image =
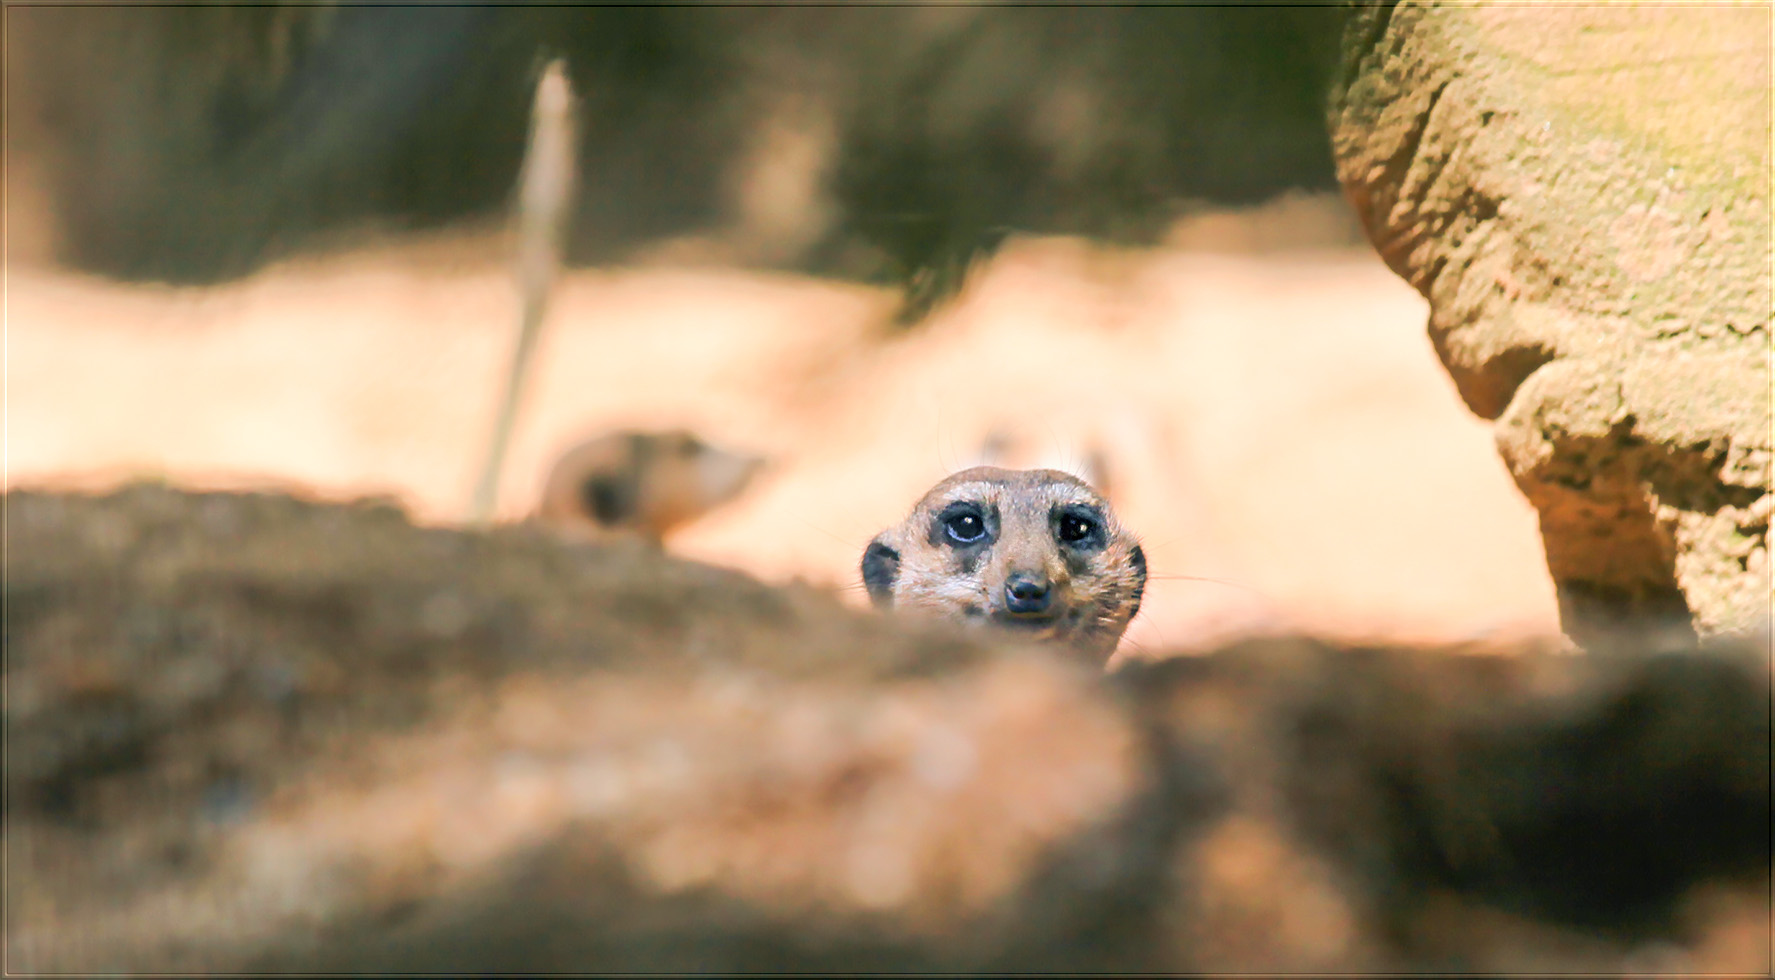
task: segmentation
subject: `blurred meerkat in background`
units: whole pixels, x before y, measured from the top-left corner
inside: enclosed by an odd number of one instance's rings
[[[613,533],[636,533],[657,546],[674,529],[739,496],[766,465],[765,458],[717,448],[685,429],[655,432],[625,431],[606,434],[577,444],[560,456],[547,476],[535,517],[542,524],[576,537],[595,537]]]

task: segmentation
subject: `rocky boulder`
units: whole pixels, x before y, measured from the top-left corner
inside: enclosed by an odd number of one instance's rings
[[[1498,450],[1537,511],[1567,631],[1587,645],[1627,618],[1668,617],[1705,635],[1750,627],[1769,612],[1770,419],[1770,10],[1756,7],[1559,7],[1389,3],[1362,8],[1349,24],[1330,110],[1339,177],[1382,258],[1431,302],[1430,337],[1469,407],[1496,423]]]

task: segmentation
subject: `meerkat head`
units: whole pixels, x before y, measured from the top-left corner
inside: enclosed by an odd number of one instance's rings
[[[865,587],[877,607],[922,611],[962,621],[989,624],[1070,645],[1106,661],[1139,609],[1146,579],[1145,555],[1135,537],[1119,524],[1102,497],[1081,479],[1053,470],[1009,470],[985,466],[958,472],[929,491],[903,523],[878,535],[866,549],[860,566]]]
[[[621,432],[599,437],[573,447],[558,459],[547,479],[536,516],[545,524],[577,532],[633,531],[658,543],[667,532],[738,496],[764,465],[763,459],[715,448],[686,430],[659,432]]]

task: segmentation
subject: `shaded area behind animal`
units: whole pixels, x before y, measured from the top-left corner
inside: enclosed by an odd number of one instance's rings
[[[910,316],[957,289],[968,266],[1010,231],[1072,233],[1148,242],[1191,202],[1254,203],[1285,189],[1334,187],[1322,110],[1343,11],[1329,6],[1012,8],[437,7],[320,5],[228,8],[29,8],[10,13],[14,48],[32,47],[11,69],[41,146],[19,140],[13,151],[53,153],[52,192],[66,262],[119,278],[207,284],[241,276],[287,253],[330,246],[361,227],[419,228],[502,213],[520,164],[528,93],[543,56],[565,56],[585,101],[581,157],[584,194],[572,227],[568,259],[577,264],[616,262],[650,242],[709,229],[732,219],[732,185],[761,128],[788,103],[829,114],[835,130],[818,178],[836,210],[783,265],[905,286]]]

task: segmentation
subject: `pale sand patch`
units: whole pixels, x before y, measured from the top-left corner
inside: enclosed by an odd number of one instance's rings
[[[611,426],[693,426],[712,440],[773,455],[778,464],[747,497],[687,528],[671,542],[676,552],[764,576],[853,586],[861,548],[945,473],[971,463],[991,430],[1010,430],[1039,462],[1080,462],[1094,444],[1103,450],[1125,521],[1145,537],[1155,579],[1130,636],[1132,654],[1206,645],[1253,626],[1425,641],[1553,632],[1558,617],[1534,519],[1494,451],[1489,427],[1462,406],[1424,336],[1425,303],[1366,251],[1335,250],[1213,255],[1175,249],[1128,253],[1055,239],[1012,242],[959,301],[921,328],[896,336],[883,325],[895,301],[885,291],[782,275],[667,267],[578,272],[564,277],[539,350],[536,376],[508,457],[499,514],[516,519],[532,501],[549,461],[576,438]],[[240,284],[205,291],[117,285],[17,262],[8,272],[8,484],[100,486],[143,474],[201,486],[294,485],[321,495],[393,494],[421,521],[447,523],[462,517],[511,341],[516,298],[499,236],[455,237],[284,264]],[[1242,587],[1160,576],[1212,576]]]

